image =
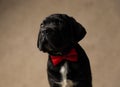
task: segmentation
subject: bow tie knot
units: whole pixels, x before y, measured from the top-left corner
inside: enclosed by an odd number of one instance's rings
[[[55,56],[51,55],[50,57],[54,66],[55,66],[61,62],[63,61],[67,61],[76,62],[78,59],[78,55],[75,49],[73,49],[75,48],[71,49],[69,53],[65,55],[59,56]]]

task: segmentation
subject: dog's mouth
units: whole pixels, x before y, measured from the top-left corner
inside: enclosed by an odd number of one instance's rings
[[[71,46],[62,46],[61,48],[57,48],[46,43],[44,43],[44,46],[43,44],[40,50],[40,51],[44,51],[42,52],[47,53],[51,55],[63,55],[67,53],[68,51],[69,53],[69,50],[73,47]]]
[[[43,44],[45,45],[39,50],[42,51],[45,53],[47,53],[51,55],[62,55],[62,49],[56,49],[53,47],[47,44]]]
[[[52,52],[53,50],[53,46],[52,48],[50,44],[49,46],[47,42],[44,42],[43,44],[42,42],[39,48],[41,52],[42,51],[46,53]]]

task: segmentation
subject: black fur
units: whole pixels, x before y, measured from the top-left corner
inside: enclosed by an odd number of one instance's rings
[[[40,30],[39,32],[37,45],[40,50],[49,54],[47,70],[49,83],[50,83],[50,87],[61,87],[60,85],[55,82],[59,82],[63,79],[61,77],[60,70],[61,66],[66,62],[67,62],[68,66],[68,71],[67,78],[71,80],[76,83],[78,83],[73,87],[92,87],[92,82],[91,71],[89,62],[88,58],[86,54],[79,44],[77,43],[85,36],[86,32],[83,26],[76,21],[73,17],[70,17],[65,14],[53,14],[49,16],[44,20],[43,21],[40,26]],[[51,60],[50,55],[62,55],[67,54],[70,50],[71,48],[75,48],[78,54],[78,61],[76,62],[64,61],[63,61],[59,64],[56,66],[53,65]]]

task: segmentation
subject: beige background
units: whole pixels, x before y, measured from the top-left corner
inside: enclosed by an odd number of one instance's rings
[[[39,51],[36,46],[37,40],[37,36],[39,29],[39,25],[42,20],[47,16],[50,14],[55,13],[65,13],[71,16],[72,16],[84,26],[88,32],[85,38],[80,42],[83,47],[88,55],[91,63],[92,72],[93,76],[93,86],[96,87],[120,87],[120,45],[120,27],[119,29],[120,23],[120,0],[0,0],[0,87],[49,87],[47,81],[46,70],[47,54],[45,54]]]

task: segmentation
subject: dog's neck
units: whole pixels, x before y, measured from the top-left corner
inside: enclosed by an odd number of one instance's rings
[[[50,52],[49,55],[58,56],[62,56],[68,54],[71,50],[71,49],[75,48],[72,46],[70,46],[63,49],[61,49],[58,51]]]

